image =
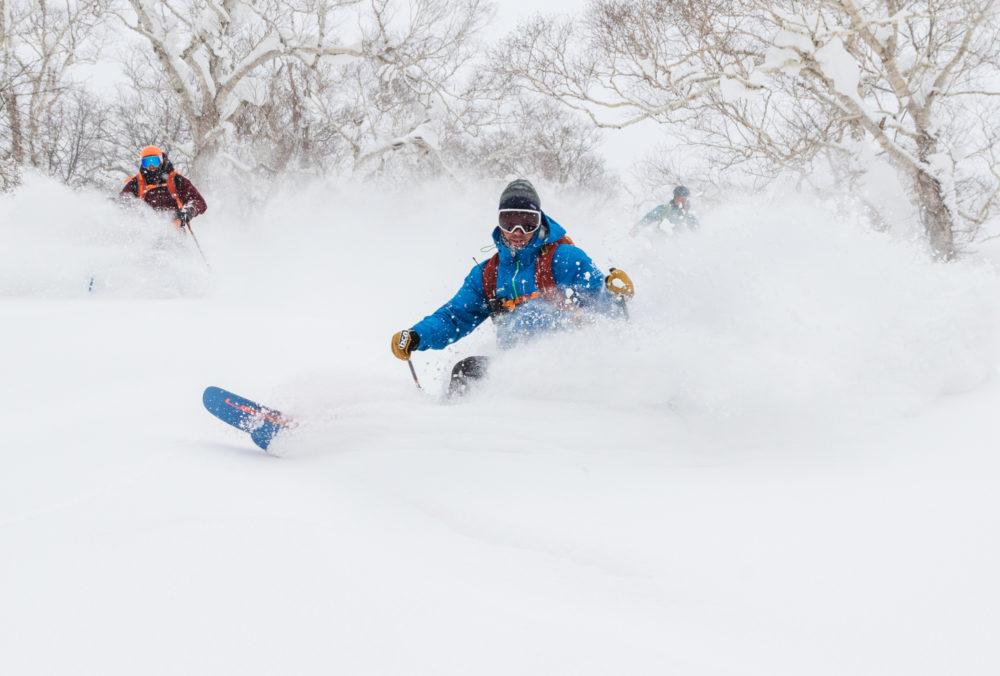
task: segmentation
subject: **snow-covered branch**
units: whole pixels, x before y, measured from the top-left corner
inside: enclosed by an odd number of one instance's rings
[[[444,0],[415,0],[401,7],[395,0],[378,0],[369,4],[340,0],[268,0],[127,0],[131,13],[120,15],[125,24],[148,43],[157,67],[151,73],[138,73],[149,81],[159,76],[169,84],[191,131],[191,157],[196,167],[216,154],[226,133],[252,125],[248,111],[272,106],[266,99],[275,86],[284,87],[290,77],[296,93],[299,120],[306,104],[301,95],[321,88],[332,94],[331,79],[352,73],[351,65],[371,64],[372,86],[386,76],[411,90],[443,96],[443,81],[458,68],[459,56],[467,53],[468,38],[480,25],[486,8],[481,0],[466,0],[458,7]],[[136,82],[137,88],[152,84]]]

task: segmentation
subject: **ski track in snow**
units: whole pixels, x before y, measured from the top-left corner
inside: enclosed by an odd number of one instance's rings
[[[610,210],[543,190],[546,208],[603,267],[629,270],[639,288],[629,325],[599,324],[498,357],[487,385],[460,403],[443,403],[439,395],[451,363],[468,354],[493,354],[488,326],[448,350],[414,356],[423,394],[388,349],[389,336],[450,298],[487,241],[496,190],[434,186],[391,193],[317,185],[281,193],[243,218],[224,199],[194,224],[214,271],[208,275],[186,241],[164,238],[141,213],[122,213],[102,198],[29,176],[25,188],[0,200],[0,310],[3,319],[5,467],[0,484],[0,672],[14,674],[838,674],[995,674],[1000,567],[996,274],[985,259],[947,266],[930,264],[919,250],[805,200],[741,197],[703,218],[700,233],[634,240],[621,236],[630,223]],[[201,390],[209,384],[226,387],[302,420],[266,454],[201,409]]]

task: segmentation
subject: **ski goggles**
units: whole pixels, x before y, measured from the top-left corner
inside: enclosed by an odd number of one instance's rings
[[[162,161],[160,156],[156,155],[149,155],[151,156],[142,157],[140,162],[143,169],[157,168],[161,166]]]
[[[533,210],[509,209],[501,209],[499,212],[499,227],[504,233],[512,234],[518,231],[525,234],[533,234],[541,226],[541,212]]]

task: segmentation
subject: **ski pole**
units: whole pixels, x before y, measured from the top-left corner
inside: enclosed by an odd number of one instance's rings
[[[411,360],[408,359],[407,362],[413,379],[415,383],[417,388],[422,391],[422,387],[417,376],[415,369]]]
[[[192,237],[196,245],[198,251],[203,261],[208,269],[211,270],[211,267],[205,256],[196,236],[191,226],[190,222],[183,224],[188,230]]]

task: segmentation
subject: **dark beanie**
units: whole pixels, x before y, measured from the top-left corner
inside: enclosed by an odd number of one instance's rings
[[[500,197],[499,205],[499,209],[523,209],[541,211],[541,204],[540,199],[535,189],[531,183],[525,179],[517,179],[507,185]]]
[[[674,197],[687,197],[691,194],[689,190],[686,186],[680,185],[674,188],[673,193]]]

